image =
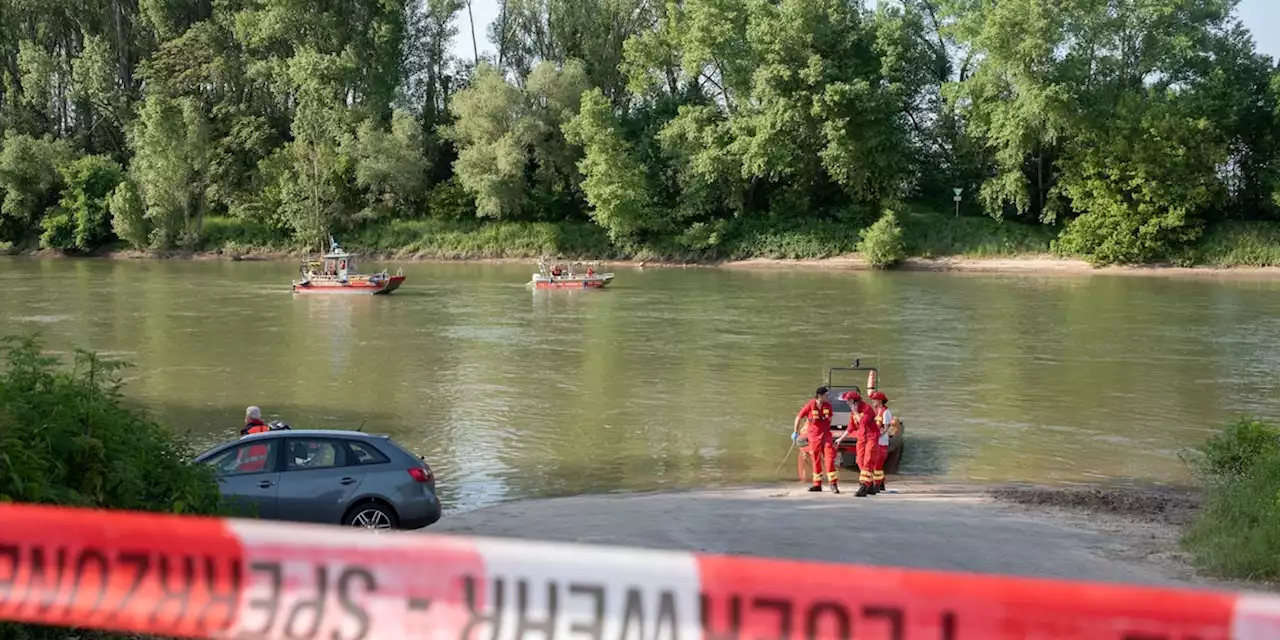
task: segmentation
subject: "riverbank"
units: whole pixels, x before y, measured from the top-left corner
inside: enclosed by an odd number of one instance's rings
[[[1194,572],[1178,545],[1181,531],[1199,506],[1198,494],[1171,489],[1086,489],[1039,487],[986,487],[891,479],[889,493],[858,499],[851,492],[811,494],[798,485],[669,493],[574,497],[518,502],[447,516],[432,531],[465,534],[811,560],[1066,579],[1238,588],[1244,585],[1208,579]],[[831,540],[829,545],[817,546],[803,542],[807,539]]]
[[[1182,266],[1167,264],[1095,266],[1083,260],[1035,254],[1010,257],[973,257],[907,258],[896,266],[895,270],[906,271],[1048,275],[1105,275],[1280,279],[1280,266]],[[807,259],[753,258],[740,260],[676,261],[656,259],[599,259],[603,266],[638,268],[719,268],[750,270],[799,269],[865,271],[873,269],[858,253],[827,258]],[[102,251],[89,256],[69,256],[60,252],[47,250],[16,252],[22,256],[46,259],[169,260],[216,261],[298,261],[314,255],[300,250],[259,249],[245,252],[207,251],[146,252],[129,250]],[[464,257],[450,258],[399,251],[361,252],[364,264],[393,262],[404,263],[530,264],[537,260],[538,256],[508,257]]]
[[[653,267],[803,268],[837,270],[864,270],[872,267],[857,251],[857,228],[778,222],[738,223],[699,239],[688,238],[641,247],[617,247],[597,225],[581,222],[551,223],[456,221],[422,219],[394,221],[352,233],[339,239],[368,262],[429,262],[528,263],[542,256],[599,261],[606,264]],[[957,217],[917,210],[902,215],[904,260],[894,267],[901,270],[1006,273],[1280,277],[1280,225],[1269,223],[1231,223],[1214,228],[1175,260],[1157,264],[1097,267],[1078,257],[1059,255],[1053,251],[1054,228],[978,217]],[[153,252],[107,248],[84,257],[114,259],[299,260],[315,253],[282,240],[277,233],[237,219],[213,217],[206,220],[199,250]],[[8,251],[41,257],[65,257],[55,250]]]

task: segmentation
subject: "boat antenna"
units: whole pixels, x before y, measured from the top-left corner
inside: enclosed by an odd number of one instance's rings
[[[367,415],[359,426],[357,430],[357,432],[362,432],[365,425],[368,421],[368,417]]]

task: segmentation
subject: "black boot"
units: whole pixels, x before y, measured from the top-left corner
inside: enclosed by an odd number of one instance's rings
[[[879,481],[877,484],[877,492],[884,492],[886,491],[886,487],[884,481]]]
[[[874,482],[870,484],[869,483],[868,488],[867,495],[875,495],[879,492],[878,487]]]
[[[868,495],[868,484],[860,484],[858,490],[855,494],[856,497],[864,497]]]
[[[821,492],[823,487],[819,484],[817,484],[812,486],[807,490],[810,492]]]
[[[839,494],[840,492],[839,488],[837,483],[833,482],[830,486],[831,488],[831,492],[835,494]]]

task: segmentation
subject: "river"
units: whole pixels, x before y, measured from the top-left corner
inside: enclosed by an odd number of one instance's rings
[[[1085,275],[966,275],[912,272],[869,273],[810,270],[618,269],[614,285],[603,291],[532,291],[525,286],[532,269],[527,265],[406,264],[407,285],[388,297],[295,297],[287,288],[295,265],[283,262],[49,260],[0,258],[0,315],[7,333],[41,331],[49,348],[86,347],[132,362],[125,392],[160,419],[206,446],[235,433],[246,405],[255,404],[296,427],[357,428],[389,434],[433,463],[447,507],[463,510],[524,497],[770,482],[788,449],[791,418],[831,367],[876,355],[883,388],[908,429],[902,473],[951,481],[1072,483],[1104,481],[1183,482],[1189,475],[1177,454],[1238,412],[1280,417],[1273,381],[1280,362],[1280,281]],[[793,479],[795,464],[788,460],[781,474]]]

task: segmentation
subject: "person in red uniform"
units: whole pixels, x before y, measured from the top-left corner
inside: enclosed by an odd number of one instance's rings
[[[890,436],[896,433],[899,428],[899,421],[887,407],[888,398],[882,391],[875,391],[868,395],[872,401],[875,411],[877,424],[881,431],[873,463],[873,491],[877,493],[885,490],[885,478],[884,465],[888,455]]]
[[[808,423],[807,434],[808,450],[813,459],[813,485],[809,488],[809,492],[821,492],[822,486],[823,469],[825,465],[828,482],[833,493],[839,493],[838,476],[835,465],[836,451],[831,432],[832,406],[828,400],[829,389],[824,386],[817,389],[813,398],[807,402],[797,415],[793,427],[793,441],[797,440],[800,434],[800,426],[803,420]]]
[[[860,471],[859,478],[859,489],[855,495],[860,498],[874,493],[870,490],[873,484],[871,469],[873,465],[872,457],[880,434],[875,421],[875,411],[863,401],[859,392],[851,389],[840,397],[850,405],[850,424],[845,433],[836,444],[837,445],[852,433],[856,438],[856,460]]]
[[[242,473],[251,473],[265,470],[269,448],[264,444],[255,444],[241,449],[237,466],[238,471]],[[240,431],[241,437],[246,437],[250,435],[267,432],[272,429],[262,420],[260,407],[251,406],[246,409],[245,420],[245,425]]]

